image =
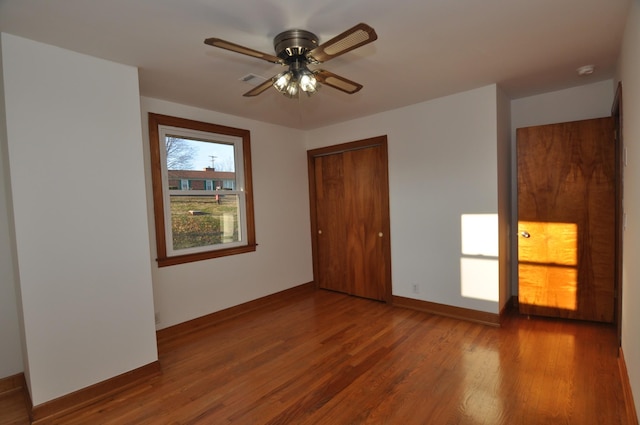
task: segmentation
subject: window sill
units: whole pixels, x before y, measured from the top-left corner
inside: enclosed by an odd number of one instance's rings
[[[163,267],[193,262],[210,259],[256,251],[257,244],[253,244],[244,246],[197,253],[160,258],[156,260],[159,267]]]

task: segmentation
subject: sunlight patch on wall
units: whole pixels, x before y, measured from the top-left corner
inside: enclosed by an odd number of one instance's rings
[[[498,230],[498,214],[462,214],[461,219],[461,246],[462,254],[460,263],[461,277],[461,295],[464,297],[496,302],[499,302],[499,266],[498,257],[499,253]]]
[[[461,218],[462,250],[463,255],[498,257],[499,250],[498,235],[498,214],[463,214]]]
[[[468,258],[464,257],[461,260],[461,293],[463,297],[497,302],[499,299],[499,271],[497,259]]]

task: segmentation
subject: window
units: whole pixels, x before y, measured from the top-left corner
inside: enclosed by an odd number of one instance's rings
[[[157,114],[149,113],[149,131],[151,151],[153,196],[158,263],[160,267],[253,251],[256,249],[252,191],[250,145],[250,131]]]

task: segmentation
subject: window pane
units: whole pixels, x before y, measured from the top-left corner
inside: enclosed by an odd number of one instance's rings
[[[239,217],[239,198],[236,194],[205,195],[183,194],[176,195],[172,194],[170,198],[171,220],[173,242],[173,249],[177,250],[237,242],[242,239],[238,229]]]
[[[235,190],[237,186],[235,170],[235,164],[234,145],[232,144],[203,140],[190,139],[174,136],[166,136],[165,140],[168,186],[170,190]]]

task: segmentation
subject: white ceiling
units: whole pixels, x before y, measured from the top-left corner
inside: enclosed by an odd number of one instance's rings
[[[0,31],[140,68],[140,94],[290,127],[311,129],[491,84],[497,82],[512,99],[613,78],[624,25],[631,0],[101,0],[0,0]],[[294,28],[306,29],[318,35],[321,43],[360,22],[367,23],[376,30],[379,40],[323,64],[322,68],[364,84],[364,89],[351,96],[325,86],[313,97],[290,100],[271,88],[254,99],[241,96],[252,87],[238,79],[250,73],[269,78],[281,70],[281,66],[206,45],[204,38],[215,37],[273,54],[273,37],[284,30]],[[579,77],[575,69],[586,64],[595,64],[596,72],[588,77]]]

